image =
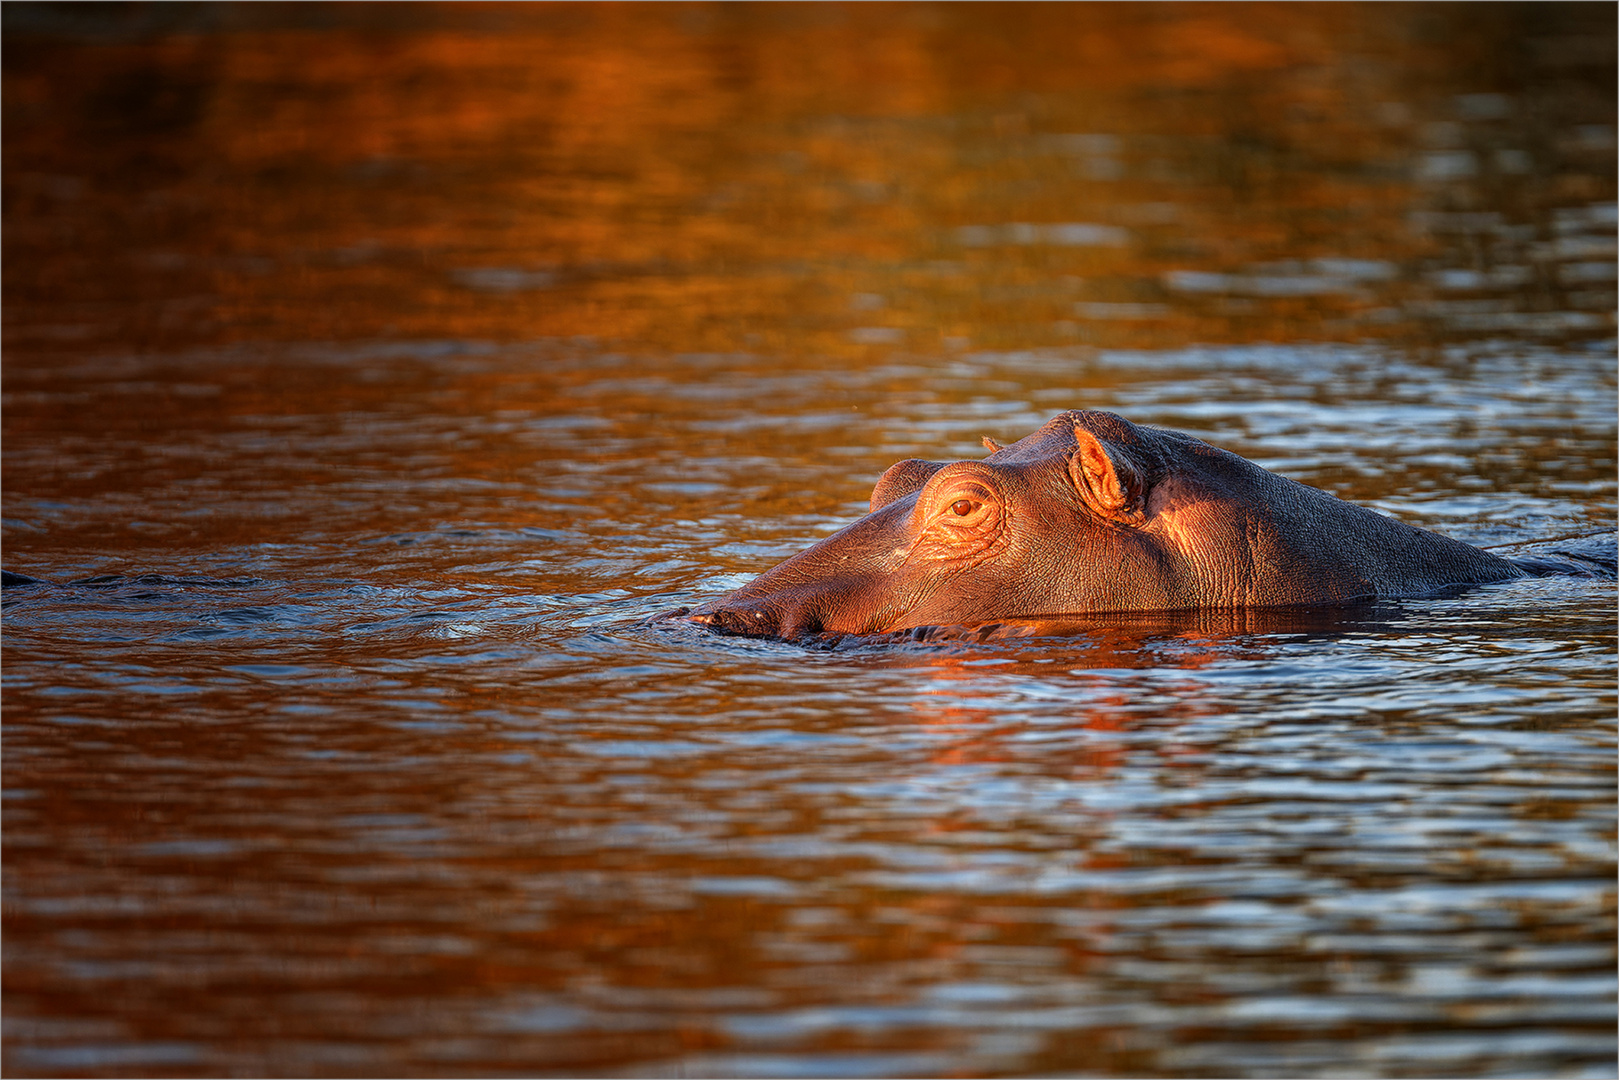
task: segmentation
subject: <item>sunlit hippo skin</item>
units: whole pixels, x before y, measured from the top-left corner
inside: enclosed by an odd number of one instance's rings
[[[981,461],[900,461],[885,472],[872,492],[869,514],[734,591],[689,612],[691,621],[731,633],[792,639],[819,634],[870,634],[919,628],[1102,613],[1327,605],[1362,600],[1430,595],[1451,586],[1529,577],[1511,562],[1470,545],[1394,520],[1286,478],[1180,432],[1141,426],[1104,411],[1065,412],[1010,447],[984,440],[993,453]]]

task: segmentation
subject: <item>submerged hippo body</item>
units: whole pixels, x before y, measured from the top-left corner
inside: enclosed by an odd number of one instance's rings
[[[1062,414],[1016,444],[1003,447],[986,440],[993,452],[984,460],[943,463],[908,459],[889,468],[873,490],[870,513],[735,591],[690,612],[693,621],[733,633],[790,638],[820,633],[869,634],[915,628],[1103,613],[1313,605],[1432,594],[1451,585],[1500,581],[1529,576],[1512,562],[1468,545],[1397,521],[1278,475],[1182,433],[1136,425],[1108,412],[1076,411]]]

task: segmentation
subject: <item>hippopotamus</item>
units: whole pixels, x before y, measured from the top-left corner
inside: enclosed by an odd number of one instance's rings
[[[1139,425],[1110,412],[1067,411],[1008,447],[986,438],[987,458],[950,462],[905,459],[886,469],[871,494],[869,513],[727,595],[683,613],[695,623],[734,634],[791,639],[828,634],[868,635],[926,627],[1059,619],[1063,616],[1320,605],[1434,595],[1453,587],[1530,577],[1532,571],[1474,546],[1395,520],[1287,478],[1181,432]]]

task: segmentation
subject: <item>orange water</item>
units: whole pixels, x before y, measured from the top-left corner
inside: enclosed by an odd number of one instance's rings
[[[1010,443],[1064,408],[1100,408],[1193,433],[1341,496],[1482,545],[1611,531],[1615,515],[1614,10],[1606,5],[5,7],[3,563],[53,584],[6,590],[4,617],[4,1070],[15,1075],[425,1074],[710,1075],[1608,1075],[1614,1066],[1614,583],[1550,578],[1311,618],[1171,620],[810,650],[641,620],[719,594],[862,513],[873,481],[896,458],[981,457],[981,434]]]

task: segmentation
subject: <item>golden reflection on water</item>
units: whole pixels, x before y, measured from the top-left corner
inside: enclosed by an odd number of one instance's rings
[[[6,1071],[20,1073],[507,1072],[1272,1074],[1299,1071],[1549,1072],[1611,1062],[1612,871],[1611,648],[1607,593],[1524,589],[1493,607],[1224,615],[984,629],[814,651],[635,627],[651,611],[719,592],[851,516],[889,461],[1020,437],[1051,412],[1096,402],[1202,432],[1290,474],[1427,523],[1509,540],[1612,520],[1612,380],[1598,347],[1614,330],[1614,10],[1611,5],[1107,4],[1062,5],[4,6],[4,488],[7,566],[51,577],[126,576],[6,597]]]
[[[1047,346],[1162,347],[1197,341],[1444,337],[1458,329],[1601,334],[1611,330],[1612,222],[1579,216],[1613,199],[1610,57],[1583,35],[1598,11],[1543,7],[1096,4],[1011,6],[575,6],[308,17],[333,27],[264,26],[299,16],[220,8],[225,31],[103,43],[14,36],[6,55],[8,266],[6,340],[33,350],[87,337],[148,348],[209,341],[418,337],[513,340],[584,335],[643,348],[757,350],[846,360],[880,352]]]

